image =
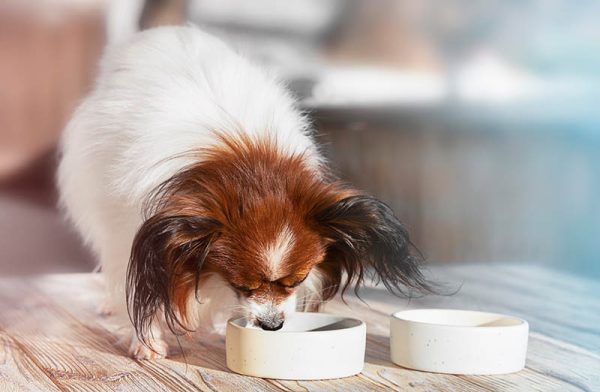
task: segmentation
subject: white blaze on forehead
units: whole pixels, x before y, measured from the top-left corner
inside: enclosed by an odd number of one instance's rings
[[[280,266],[294,244],[294,235],[290,228],[286,225],[279,233],[273,242],[272,242],[266,246],[263,252],[263,256],[265,260],[268,271],[273,279],[277,274]]]

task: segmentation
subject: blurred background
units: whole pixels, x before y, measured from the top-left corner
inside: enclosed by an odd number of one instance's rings
[[[600,2],[589,0],[446,0],[252,0],[3,0],[0,4],[0,275],[93,270],[93,259],[56,208],[54,177],[59,134],[79,100],[92,86],[98,58],[106,44],[123,41],[139,29],[164,24],[193,23],[220,36],[254,60],[277,70],[313,118],[319,141],[340,176],[386,201],[409,227],[415,242],[432,263],[522,263],[537,264],[600,280]]]

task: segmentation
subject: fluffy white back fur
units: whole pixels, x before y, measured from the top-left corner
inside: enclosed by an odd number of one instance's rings
[[[272,76],[229,49],[223,42],[192,27],[163,27],[139,33],[131,42],[108,49],[102,61],[96,86],[91,94],[83,101],[65,130],[62,142],[62,158],[58,176],[62,204],[83,237],[97,255],[109,289],[113,310],[122,315],[126,315],[124,287],[132,240],[142,221],[141,210],[145,199],[155,187],[192,162],[189,152],[218,143],[213,131],[240,131],[256,138],[268,135],[276,139],[283,153],[304,153],[310,164],[319,165],[320,157],[309,135],[307,122],[295,107],[293,100],[283,87]],[[206,315],[220,313],[222,309],[234,308],[235,296],[225,283],[213,278],[201,294],[208,299],[205,309],[199,310],[198,320],[208,321]]]

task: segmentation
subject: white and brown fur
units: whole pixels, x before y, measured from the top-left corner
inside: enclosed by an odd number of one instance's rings
[[[165,357],[168,349],[163,337],[165,323],[172,331],[193,331],[205,325],[222,327],[226,319],[236,312],[246,315],[251,323],[266,329],[278,329],[291,311],[318,309],[318,305],[353,282],[358,284],[372,271],[390,290],[400,293],[407,288],[426,289],[406,231],[386,205],[333,179],[311,137],[308,120],[296,109],[293,99],[275,78],[236,53],[219,40],[192,27],[165,27],[143,31],[128,43],[109,49],[104,56],[95,88],[77,110],[64,133],[59,178],[62,204],[76,227],[96,254],[106,281],[112,311],[121,316],[129,315],[132,326],[131,354],[139,358]]]

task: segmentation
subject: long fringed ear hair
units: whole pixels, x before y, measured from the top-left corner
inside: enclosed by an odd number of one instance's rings
[[[203,189],[197,178],[202,178],[201,173],[202,168],[191,167],[161,184],[151,195],[146,202],[144,211],[147,218],[139,229],[133,241],[127,273],[126,286],[126,296],[128,312],[138,337],[142,342],[146,343],[151,324],[157,320],[162,313],[169,328],[173,332],[190,330],[185,326],[187,301],[191,290],[198,291],[199,274],[211,250],[211,245],[218,235],[221,222],[207,216],[199,197]]]
[[[328,243],[326,257],[319,267],[329,279],[322,294],[324,300],[329,299],[342,287],[342,295],[351,283],[355,282],[355,293],[368,275],[380,280],[390,292],[400,296],[408,296],[415,291],[421,293],[434,291],[425,279],[420,269],[422,257],[411,242],[407,231],[386,204],[370,196],[358,194],[351,194],[341,199],[322,206],[316,210],[313,217]]]
[[[193,216],[166,215],[159,213],[145,221],[139,230],[133,243],[127,274],[126,291],[128,311],[136,332],[142,342],[146,342],[151,323],[156,320],[162,310],[169,328],[174,332],[178,329],[188,330],[184,324],[187,298],[191,288],[197,285],[200,271],[208,253],[217,223],[212,219]]]

